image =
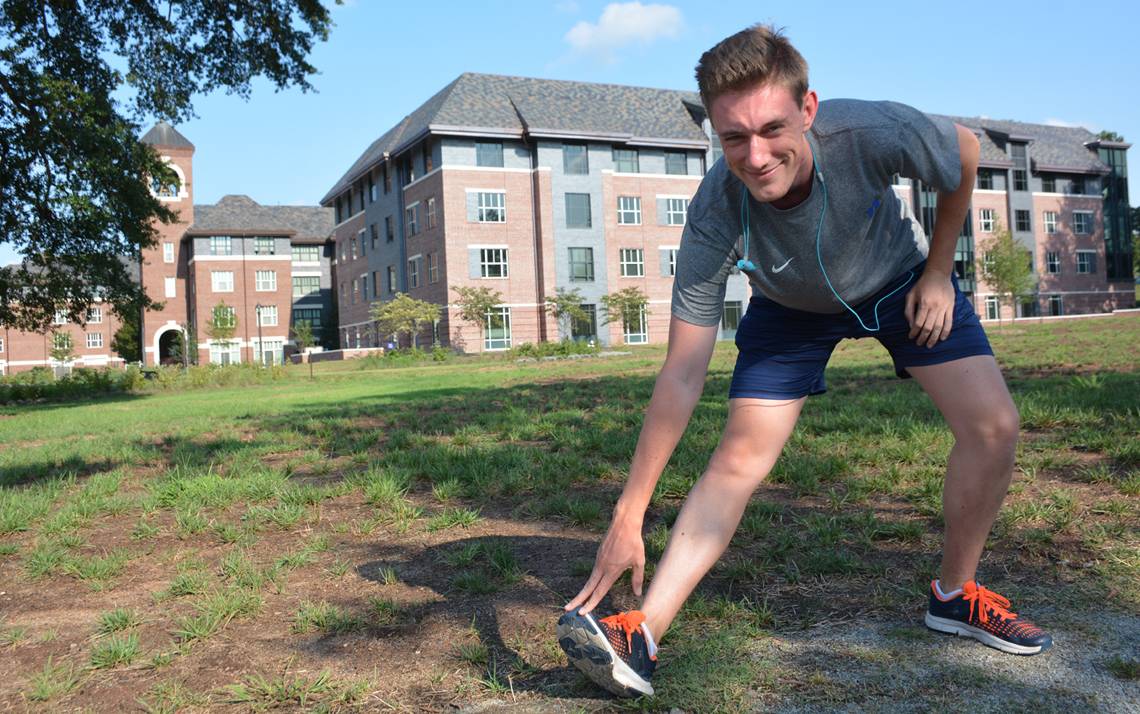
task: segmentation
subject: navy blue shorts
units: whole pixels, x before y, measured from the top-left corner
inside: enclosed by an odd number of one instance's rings
[[[890,352],[896,373],[901,378],[910,378],[906,367],[934,365],[976,355],[993,355],[988,339],[972,306],[959,289],[957,278],[952,278],[955,295],[952,329],[948,338],[929,348],[918,344],[908,336],[910,327],[904,315],[905,299],[925,267],[924,262],[888,283],[880,292],[854,308],[868,327],[875,327],[874,305],[894,290],[899,291],[883,300],[878,309],[879,332],[868,332],[848,310],[838,314],[819,314],[790,309],[764,297],[753,297],[736,333],[736,342],[739,352],[730,387],[729,398],[792,399],[826,392],[825,367],[836,345],[844,338],[875,337]]]

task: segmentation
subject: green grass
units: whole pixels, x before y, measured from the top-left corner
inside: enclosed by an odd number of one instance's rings
[[[578,696],[556,668],[565,662],[550,636],[525,638],[499,622],[512,653],[487,633],[465,637],[458,624],[488,611],[525,613],[528,606],[565,597],[592,571],[593,554],[624,482],[664,348],[652,345],[619,358],[520,364],[494,356],[401,368],[361,369],[361,364],[319,364],[310,383],[307,366],[265,383],[149,393],[128,400],[0,406],[0,565],[9,569],[5,588],[24,598],[63,591],[99,620],[57,625],[58,641],[38,643],[38,631],[7,624],[0,645],[22,655],[43,646],[41,661],[17,665],[16,685],[52,701],[74,692],[82,667],[60,658],[69,643],[90,638],[80,658],[100,656],[104,667],[184,665],[235,685],[203,696],[157,686],[153,678],[124,683],[144,709],[211,708],[230,698],[252,707],[334,708],[353,686],[318,674],[326,664],[307,647],[291,647],[285,674],[277,661],[239,662],[226,658],[225,635],[200,648],[236,619],[269,632],[294,627],[312,637],[367,629],[399,639],[426,621],[471,650],[465,658],[453,644],[441,651],[416,686],[462,707],[509,695],[523,680],[540,708],[546,692]],[[828,372],[829,393],[810,399],[777,467],[748,504],[738,534],[670,632],[670,665],[663,669],[654,709],[748,711],[819,689],[821,707],[858,706],[857,696],[832,681],[813,684],[813,671],[792,672],[785,688],[772,679],[790,670],[756,655],[770,631],[808,631],[842,611],[862,611],[872,620],[908,618],[938,563],[943,471],[953,437],[914,381],[896,381],[882,347],[866,340],[840,343]],[[1030,572],[1078,612],[1140,609],[1140,558],[1137,554],[1140,484],[1140,383],[1133,345],[1140,343],[1140,319],[1116,317],[989,330],[1024,424],[1015,482],[995,528],[981,576],[1008,595],[1018,573]],[[721,436],[735,350],[726,342],[715,349],[703,396],[652,497],[645,524],[648,575],[667,544],[682,499],[703,471]],[[550,531],[582,541],[557,558],[557,574],[521,533]],[[1135,677],[1135,662],[1122,655],[1103,662],[1105,676]],[[415,709],[418,702],[404,691],[368,703],[378,708]],[[154,598],[119,597],[132,577],[146,575]],[[137,637],[156,628],[174,638],[141,653]],[[1024,585],[1017,606],[1031,612],[1042,593]],[[6,614],[14,624],[31,621],[18,610]],[[613,591],[628,595],[628,576]],[[470,665],[454,677],[456,658]]]
[[[121,665],[128,665],[139,655],[139,637],[137,632],[125,635],[113,635],[103,640],[98,641],[93,648],[90,660],[91,666],[96,669],[109,668]]]

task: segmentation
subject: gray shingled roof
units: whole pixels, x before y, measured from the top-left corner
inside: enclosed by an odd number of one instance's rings
[[[1097,139],[1096,135],[1082,127],[1064,127],[976,117],[952,117],[948,118],[971,129],[981,130],[982,163],[1010,165],[1004,149],[995,140],[995,135],[999,140],[1002,135],[1030,138],[1029,153],[1036,171],[1047,170],[1098,173],[1106,173],[1111,169],[1100,161],[1095,151],[1084,145]]]
[[[464,73],[370,145],[320,201],[323,205],[388,154],[393,155],[407,148],[427,132],[446,133],[458,130],[504,136],[543,135],[592,137],[680,146],[707,143],[707,139],[689,108],[700,108],[699,94],[692,92],[569,81]]]
[[[194,205],[194,223],[187,231],[187,235],[253,234],[264,235],[289,235],[295,242],[324,242],[331,234],[334,224],[332,209],[318,206],[263,206],[244,195],[226,195],[215,205]]]
[[[156,146],[182,149],[183,148],[194,149],[193,144],[181,134],[171,125],[164,121],[160,121],[153,127],[141,138],[141,142]]]

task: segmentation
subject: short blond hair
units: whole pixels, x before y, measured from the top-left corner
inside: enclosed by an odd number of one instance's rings
[[[808,65],[802,56],[783,34],[782,30],[769,25],[757,24],[724,39],[701,56],[696,67],[696,77],[702,101],[707,109],[718,96],[725,93],[772,82],[787,86],[800,107],[808,88]]]

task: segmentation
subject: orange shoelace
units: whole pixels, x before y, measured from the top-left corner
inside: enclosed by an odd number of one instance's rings
[[[982,624],[988,623],[990,612],[1005,620],[1013,620],[1017,618],[1017,614],[1007,610],[1012,605],[1008,599],[982,586],[975,583],[973,588],[965,587],[963,595],[964,599],[970,603],[970,617],[973,618],[976,610],[978,619]]]
[[[645,615],[641,611],[633,610],[634,611],[623,612],[604,618],[602,618],[600,622],[612,628],[616,629],[620,628],[625,634],[627,648],[626,652],[632,652],[632,635],[638,628],[645,619]]]

